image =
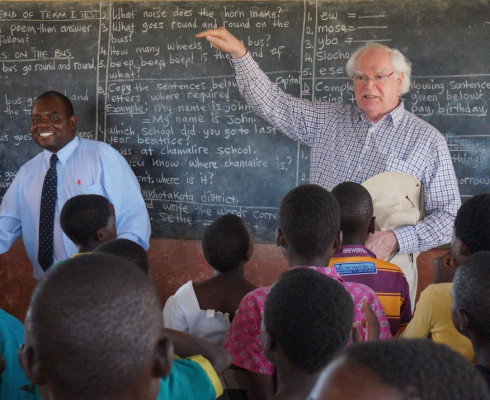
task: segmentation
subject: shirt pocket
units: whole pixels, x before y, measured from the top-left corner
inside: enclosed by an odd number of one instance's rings
[[[105,191],[102,185],[99,183],[88,185],[79,184],[78,181],[73,183],[68,187],[68,196],[71,197],[78,195],[96,194],[105,196]]]
[[[411,162],[409,161],[398,158],[397,155],[391,154],[387,160],[386,168],[386,172],[390,171],[394,171],[401,172],[411,175],[415,177],[419,180],[421,179],[421,172],[423,168],[422,164],[413,160]]]

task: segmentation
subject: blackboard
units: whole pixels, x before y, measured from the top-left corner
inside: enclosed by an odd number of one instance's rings
[[[288,93],[308,99],[353,102],[352,84],[344,72],[346,59],[364,41],[373,40],[398,48],[413,62],[412,90],[405,97],[406,108],[437,127],[447,138],[463,198],[490,190],[489,125],[488,111],[490,94],[488,1],[439,1],[429,2],[392,0],[371,2],[330,2],[300,1],[276,2],[0,2],[0,73],[3,92],[0,96],[0,196],[5,192],[19,167],[38,152],[29,135],[29,115],[34,98],[45,90],[57,90],[72,98],[78,118],[78,135],[109,143],[127,159],[139,180],[152,221],[153,237],[199,238],[204,228],[221,214],[231,212],[243,216],[257,241],[272,241],[277,223],[279,201],[290,188],[308,180],[309,152],[257,118],[239,96],[228,58],[204,41],[195,39],[194,34],[204,29],[224,25],[243,41],[265,72]]]

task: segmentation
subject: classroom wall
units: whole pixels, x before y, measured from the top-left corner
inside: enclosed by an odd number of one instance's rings
[[[211,276],[213,272],[212,268],[207,265],[202,252],[200,240],[151,239],[148,253],[151,269],[151,274],[163,302],[183,284],[189,280],[201,280]],[[24,319],[30,296],[37,282],[32,278],[32,268],[27,257],[22,240],[20,238],[7,253],[0,255],[0,307],[22,320]],[[271,284],[282,271],[286,270],[287,265],[278,248],[274,244],[256,243],[253,256],[246,268],[246,277],[257,285],[262,286]]]
[[[163,303],[184,283],[190,280],[202,280],[212,275],[213,271],[207,264],[202,253],[200,241],[195,240],[152,239],[150,243],[149,258],[152,276]],[[37,282],[32,277],[32,269],[24,249],[23,243],[20,238],[13,246],[10,251],[0,256],[0,307],[20,319],[24,319],[31,294]],[[274,244],[266,243],[255,243],[254,254],[251,260],[246,266],[245,274],[248,279],[258,286],[269,285],[287,268],[287,264],[280,251]],[[432,250],[422,253],[417,260],[419,275],[419,282],[418,293],[432,281],[432,263],[434,258],[444,253],[447,250]]]

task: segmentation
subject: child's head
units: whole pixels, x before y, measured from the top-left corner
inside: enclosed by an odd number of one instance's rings
[[[147,254],[143,247],[131,240],[123,238],[116,238],[118,239],[113,239],[101,244],[94,249],[94,253],[106,253],[121,257],[131,262],[137,266],[147,274],[149,273],[149,263]]]
[[[80,195],[70,198],[63,207],[60,214],[60,224],[64,232],[78,247],[84,251],[91,251],[99,244],[112,239],[116,238],[115,212],[113,206],[105,197],[98,195],[91,194],[89,195]]]
[[[458,210],[454,225],[454,232],[451,247],[452,253],[454,257],[466,256],[479,251],[490,251],[490,193],[487,193],[474,196],[465,202]]]
[[[335,400],[339,399],[374,400],[382,399],[387,400],[438,400],[442,399],[479,400],[489,399],[485,382],[470,362],[446,346],[426,339],[413,340],[401,339],[360,343],[346,349],[328,365],[318,380],[316,386],[307,400]]]
[[[209,226],[204,232],[202,239],[202,246],[204,255],[208,263],[216,270],[224,273],[233,271],[250,260],[253,252],[253,242],[249,232],[245,224],[241,218],[232,214],[228,214],[220,217]]]
[[[333,195],[325,189],[317,185],[311,184],[306,184],[297,187],[288,192],[281,202],[279,212],[279,222],[276,241],[278,245],[303,257],[310,258],[321,256],[327,253],[331,256],[336,247],[340,245],[341,239],[339,232],[340,221],[339,216],[339,206]]]
[[[460,265],[456,271],[452,292],[453,300],[451,309],[454,325],[461,333],[469,337],[472,341],[477,340],[490,345],[490,251],[481,251],[471,255]]]
[[[347,236],[357,236],[361,237],[365,240],[369,233],[374,232],[374,228],[373,205],[370,193],[360,184],[352,182],[343,182],[335,187],[332,191],[333,196],[335,197],[339,205],[340,211],[340,229],[342,230],[344,238]]]
[[[155,399],[158,391],[160,377],[168,375],[172,361],[172,344],[164,337],[160,301],[155,289],[148,276],[129,262],[107,254],[88,254],[67,260],[48,273],[35,289],[26,318],[25,329],[25,345],[19,356],[21,363],[29,378],[36,384],[47,384],[54,398],[101,399],[120,399],[132,392],[134,399]]]
[[[273,286],[267,296],[264,314],[262,337],[264,350],[268,358],[277,366],[278,352],[284,354],[291,364],[296,368],[311,374],[317,372],[327,364],[335,353],[346,345],[350,335],[354,318],[353,303],[350,295],[340,283],[320,273],[308,268],[296,268],[284,272]]]

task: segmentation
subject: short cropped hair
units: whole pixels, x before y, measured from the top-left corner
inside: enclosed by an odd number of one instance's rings
[[[332,194],[320,186],[313,184],[306,184],[297,187],[288,192],[281,202],[279,210],[279,226],[289,247],[298,254],[309,258],[321,255],[325,252],[328,247],[332,245],[334,241],[340,226],[339,209],[338,203]]]
[[[205,259],[216,270],[222,272],[229,272],[237,269],[245,260],[251,244],[251,240],[249,232],[243,220],[237,216],[232,214],[228,214],[220,217],[204,230],[202,241],[202,247]]]
[[[74,108],[72,104],[72,103],[68,97],[56,91],[48,91],[43,93],[38,97],[37,97],[36,101],[41,100],[52,98],[57,98],[64,104],[68,117],[70,117],[74,115]]]
[[[332,193],[338,202],[340,210],[340,229],[346,233],[355,233],[368,226],[373,216],[373,205],[371,196],[367,189],[358,183],[350,182],[343,182],[335,187],[332,191]]]
[[[406,399],[439,400],[443,399],[476,400],[488,399],[487,387],[483,379],[471,363],[466,360],[463,356],[444,345],[423,339],[394,339],[385,341],[369,342],[356,344],[344,350],[342,354],[350,361],[367,367],[375,373],[387,384],[396,387]]]
[[[91,194],[89,195],[78,195],[71,198],[64,204],[60,214],[60,224],[65,234],[77,245],[88,245],[89,240],[95,235],[97,231],[107,225],[111,210],[110,203],[105,197],[100,195]]]
[[[485,193],[474,196],[466,201],[458,210],[454,225],[455,229],[455,236],[462,241],[468,247],[470,254],[480,251],[490,251],[490,193]]]
[[[482,251],[470,255],[456,270],[454,281],[453,292],[454,300],[457,308],[465,311],[470,317],[471,330],[477,332],[490,343],[490,251]]]
[[[285,354],[294,366],[309,373],[313,373],[324,367],[338,350],[345,346],[350,336],[354,317],[354,306],[350,295],[340,283],[312,269],[301,267],[285,271],[272,287],[266,299],[264,317],[265,327],[280,346]]]
[[[357,60],[360,55],[367,50],[378,48],[382,49],[388,52],[391,57],[391,59],[395,73],[398,75],[402,73],[404,74],[404,79],[402,85],[401,94],[406,94],[410,90],[411,62],[398,50],[375,42],[370,42],[365,45],[357,49],[350,57],[346,65],[346,71],[348,76],[351,77],[355,74]]]
[[[103,243],[96,247],[93,252],[96,253],[103,253],[110,254],[124,258],[126,260],[131,262],[137,266],[147,274],[149,273],[149,263],[147,253],[144,248],[134,241],[124,238],[117,238]]]
[[[117,396],[133,384],[151,361],[163,328],[160,300],[152,283],[147,275],[130,263],[121,258],[105,254],[87,254],[67,260],[49,271],[44,279],[40,281],[33,294],[26,320],[27,331],[43,372],[63,396],[71,399],[76,392],[77,398],[97,399]]]

